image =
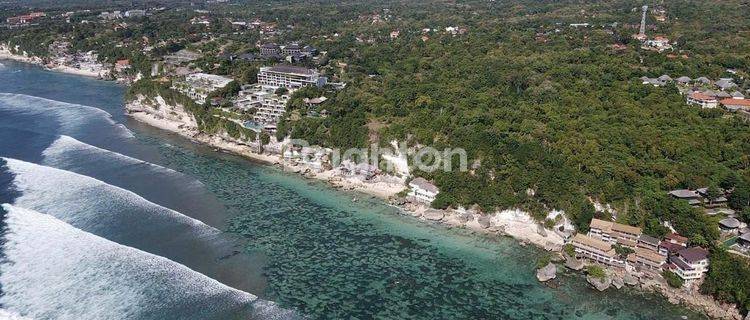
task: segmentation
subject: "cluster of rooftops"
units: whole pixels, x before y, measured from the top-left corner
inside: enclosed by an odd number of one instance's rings
[[[709,252],[701,247],[688,247],[688,239],[676,233],[669,234],[662,240],[643,234],[641,228],[598,219],[592,219],[588,234],[577,234],[570,242],[574,247],[577,257],[612,266],[657,273],[663,270],[669,270],[686,280],[692,280],[700,278],[707,270]],[[614,248],[615,245],[630,249],[630,253],[623,259]]]

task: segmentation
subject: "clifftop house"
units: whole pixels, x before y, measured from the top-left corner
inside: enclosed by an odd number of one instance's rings
[[[426,204],[432,203],[439,192],[439,188],[425,179],[420,177],[417,177],[410,182],[409,185],[410,190],[407,197],[410,200]]]
[[[224,76],[202,73],[194,73],[186,76],[183,81],[175,81],[172,87],[176,90],[185,94],[199,104],[203,104],[210,93],[224,87],[234,80]]]
[[[324,86],[327,82],[327,78],[320,75],[318,71],[316,70],[293,66],[281,65],[270,67],[261,67],[257,77],[258,79],[258,84],[276,87],[283,87],[291,90],[295,90],[310,85],[320,87]]]
[[[631,248],[636,248],[638,244],[638,241],[642,233],[641,228],[621,224],[614,222],[597,219],[592,219],[590,225],[589,236],[611,244],[617,244]]]
[[[621,267],[624,266],[624,261],[621,260],[610,243],[588,236],[579,233],[574,236],[570,243],[574,248],[577,256],[589,259],[593,261],[613,266]]]
[[[709,255],[708,251],[700,247],[693,247],[678,251],[677,254],[671,256],[669,260],[670,262],[665,268],[675,273],[688,283],[695,280],[702,278],[704,274],[708,271],[709,261]]]

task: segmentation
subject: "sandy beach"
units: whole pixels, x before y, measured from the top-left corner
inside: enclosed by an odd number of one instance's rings
[[[103,79],[103,75],[99,73],[80,69],[69,66],[62,66],[62,65],[51,68],[46,67],[43,60],[38,57],[21,55],[17,54],[13,54],[6,46],[0,44],[0,60],[4,59],[17,61],[41,66],[48,70],[52,71],[81,76]]]

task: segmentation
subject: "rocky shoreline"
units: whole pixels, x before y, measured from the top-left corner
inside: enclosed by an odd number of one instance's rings
[[[134,119],[151,126],[175,133],[196,142],[267,164],[279,166],[283,170],[300,174],[306,177],[325,181],[337,188],[365,193],[386,200],[391,200],[391,204],[400,208],[403,212],[421,220],[443,224],[448,226],[465,228],[479,233],[509,236],[518,240],[523,245],[530,243],[554,254],[558,261],[564,261],[564,266],[570,270],[583,271],[587,263],[570,257],[561,252],[564,242],[563,236],[544,228],[533,220],[528,214],[520,210],[506,210],[488,214],[465,208],[442,210],[438,210],[397,200],[396,195],[407,187],[401,181],[400,185],[392,180],[369,182],[347,179],[335,176],[333,170],[315,172],[306,166],[286,163],[280,155],[258,153],[258,146],[233,139],[226,134],[210,135],[199,132],[196,122],[182,107],[169,105],[160,96],[148,102],[142,97],[124,104],[127,114]],[[670,288],[663,279],[651,277],[643,274],[635,274],[622,270],[613,270],[607,269],[608,278],[603,280],[587,278],[595,289],[602,291],[612,286],[618,289],[627,286],[661,294],[674,304],[678,304],[703,313],[712,318],[742,320],[741,314],[735,306],[722,304],[696,291]],[[545,282],[554,279],[557,266],[551,262],[537,275],[540,281]]]
[[[63,73],[105,80],[102,76],[96,73],[68,66],[58,66],[51,68],[47,67],[42,59],[38,57],[15,54],[10,51],[8,47],[4,45],[0,45],[0,60],[11,60],[39,66],[50,71]]]
[[[561,267],[580,274],[593,290],[602,291],[614,289],[618,290],[627,287],[644,292],[650,292],[662,295],[672,304],[680,305],[692,310],[700,312],[713,319],[723,319],[742,320],[743,318],[737,307],[733,305],[721,303],[706,295],[701,294],[698,290],[699,283],[686,288],[671,288],[661,276],[648,271],[641,271],[607,268],[601,265],[571,257],[564,253],[557,257],[553,260],[562,262]],[[537,277],[540,282],[544,282],[551,287],[555,287],[552,283],[560,269],[553,262],[537,270]],[[604,272],[604,277],[594,276],[587,271],[590,266],[600,267]],[[747,316],[744,320],[749,320],[750,316]]]

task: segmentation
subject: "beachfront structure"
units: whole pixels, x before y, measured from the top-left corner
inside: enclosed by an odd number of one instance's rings
[[[265,86],[279,87],[283,87],[291,90],[295,90],[309,85],[320,87],[324,86],[327,82],[327,78],[320,75],[316,70],[292,66],[278,65],[271,67],[262,67],[257,75],[258,83]]]
[[[350,160],[345,160],[340,163],[339,170],[343,175],[352,176],[357,176],[367,180],[374,178],[380,171],[377,167],[367,163],[361,163],[357,164]]]
[[[209,94],[228,85],[233,79],[224,76],[202,73],[194,73],[186,76],[183,81],[174,81],[172,88],[180,92],[185,94],[197,103],[200,104],[204,104]]]
[[[693,247],[681,250],[674,255],[670,257],[670,263],[666,267],[687,282],[699,279],[708,271],[709,261],[709,255],[708,251],[700,247]]]
[[[659,271],[666,262],[666,256],[661,255],[656,252],[649,249],[639,247],[635,248],[635,252],[629,255],[627,260],[630,265],[639,267],[643,269],[655,271]]]
[[[708,95],[704,93],[698,92],[694,92],[687,95],[687,101],[688,104],[701,106],[701,108],[716,108],[718,105],[718,100],[713,96]]]
[[[611,244],[617,244],[631,248],[635,248],[643,231],[639,228],[608,221],[597,219],[592,219],[590,226],[589,236]]]
[[[654,237],[648,235],[642,234],[639,238],[637,244],[637,248],[641,248],[655,252],[659,251],[660,240]]]
[[[259,85],[247,85],[243,87],[234,103],[235,107],[244,110],[249,110],[255,107],[255,112],[252,119],[259,124],[277,124],[285,112],[287,103],[290,99],[290,95],[276,95],[274,87],[266,87]]]
[[[425,179],[420,177],[417,177],[410,182],[409,185],[410,190],[407,197],[411,200],[422,203],[429,204],[433,202],[440,190],[436,186]]]
[[[676,233],[672,233],[667,235],[664,240],[660,242],[658,250],[659,254],[666,256],[673,254],[675,254],[679,251],[685,249],[687,246],[688,238],[682,236]]]
[[[581,234],[576,234],[570,243],[574,248],[577,257],[585,258],[597,262],[608,265],[621,267],[624,266],[624,261],[621,260],[610,243],[588,236]]]

